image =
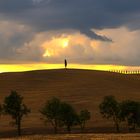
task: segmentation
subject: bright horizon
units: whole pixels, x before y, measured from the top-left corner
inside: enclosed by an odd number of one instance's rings
[[[36,70],[53,69],[60,69],[64,68],[64,64],[49,64],[41,63],[37,63],[35,64],[0,64],[0,73],[7,72],[18,72],[29,71]],[[83,64],[68,64],[68,68],[77,69],[95,70],[108,71],[120,70],[125,71],[125,70],[132,71],[140,70],[140,67],[138,66],[129,66],[113,65],[93,65],[85,64],[87,65]]]

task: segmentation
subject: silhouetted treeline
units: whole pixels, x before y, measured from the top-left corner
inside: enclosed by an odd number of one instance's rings
[[[140,74],[140,70],[109,70],[109,72],[119,73],[124,74]]]
[[[59,128],[66,128],[69,134],[74,126],[79,126],[81,130],[81,132],[84,132],[86,126],[86,122],[91,119],[91,113],[87,109],[83,109],[79,112],[76,111],[74,107],[70,104],[59,99],[55,97],[46,102],[40,110],[39,112],[42,114],[44,123],[46,126],[49,122],[53,127],[55,133],[58,133]],[[99,107],[101,115],[105,118],[113,122],[117,132],[121,132],[120,124],[126,122],[129,131],[131,132],[135,132],[138,127],[139,129],[140,125],[140,102],[131,100],[126,100],[121,102],[117,101],[115,97],[113,96],[106,96],[100,104]],[[5,97],[4,102],[0,107],[0,115],[10,115],[13,121],[10,124],[17,127],[17,131],[18,135],[21,135],[21,123],[23,119],[23,117],[29,114],[30,113],[30,109],[23,103],[23,97],[19,95],[16,91],[11,91],[11,93],[9,96]]]
[[[87,110],[81,110],[80,113],[77,113],[75,109],[69,104],[65,102],[63,102],[57,98],[56,99],[55,97],[48,101],[47,101],[43,108],[40,111],[44,118],[44,122],[50,122],[54,128],[54,132],[57,133],[59,127],[66,127],[67,131],[70,133],[73,126],[79,125],[81,129],[82,133],[84,131],[86,123],[90,118],[90,112]]]
[[[120,102],[117,101],[114,96],[106,96],[102,102],[99,106],[100,110],[100,112],[104,118],[108,119],[113,120],[114,124],[116,128],[117,132],[120,132],[120,125],[122,122],[126,122],[129,130],[130,132],[132,131],[136,132],[135,131],[137,127],[140,127],[140,102],[133,101],[131,100],[127,100]]]

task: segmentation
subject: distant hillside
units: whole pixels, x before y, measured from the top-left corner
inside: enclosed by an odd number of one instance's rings
[[[28,129],[36,129],[40,130],[45,128],[40,118],[41,117],[38,111],[45,102],[47,100],[54,96],[58,97],[63,100],[69,102],[78,110],[88,108],[92,113],[92,118],[88,125],[90,127],[111,127],[112,123],[108,121],[103,120],[99,112],[98,106],[104,96],[109,95],[114,95],[119,100],[129,99],[140,100],[140,75],[126,75],[114,73],[98,71],[87,70],[69,69],[62,69],[58,70],[48,70],[36,71],[16,73],[0,73],[0,102],[2,102],[5,96],[9,94],[11,90],[15,90],[24,96],[26,104],[31,108],[32,112],[28,117],[24,119],[23,128]],[[2,117],[0,122],[0,132],[15,130],[9,126],[9,118],[4,118]]]

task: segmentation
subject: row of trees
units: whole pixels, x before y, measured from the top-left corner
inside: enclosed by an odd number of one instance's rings
[[[129,131],[132,132],[130,131],[135,131],[136,129],[136,127],[140,127],[140,102],[133,101],[131,100],[127,100],[120,102],[117,101],[114,96],[105,96],[103,102],[100,104],[99,109],[100,107],[100,112],[104,118],[111,119],[112,119],[116,128],[117,132],[120,132],[120,125],[122,122],[126,122],[128,126]]]
[[[69,104],[65,102],[60,101],[58,98],[54,98],[46,102],[45,106],[41,109],[41,113],[44,117],[44,121],[46,122],[50,122],[54,128],[54,132],[57,133],[59,127],[66,127],[68,132],[70,133],[71,131],[71,127],[77,125],[79,125],[81,129],[82,133],[84,131],[86,122],[87,121],[90,119],[90,113],[87,109],[85,110],[81,110],[80,113],[77,113],[75,109]]]
[[[90,112],[87,110],[81,110],[79,114],[77,113],[73,107],[69,104],[65,102],[60,101],[58,98],[52,98],[51,100],[47,101],[43,108],[41,108],[40,112],[43,116],[43,117],[45,124],[49,122],[51,123],[54,128],[54,132],[57,133],[59,127],[63,127],[66,126],[69,133],[71,132],[71,127],[77,125],[79,125],[81,129],[81,131],[84,131],[85,127],[86,121],[90,119]],[[11,91],[11,94],[4,99],[4,101],[3,105],[0,105],[0,115],[10,115],[13,121],[9,123],[12,125],[17,127],[17,132],[20,137],[21,133],[21,124],[23,117],[28,115],[31,111],[23,102],[23,97],[20,95],[15,91]]]
[[[41,108],[39,112],[42,114],[45,124],[49,122],[53,126],[55,134],[56,133],[57,133],[59,128],[62,127],[66,127],[68,132],[70,133],[72,127],[77,125],[80,126],[82,132],[84,131],[86,124],[86,123],[91,117],[91,113],[86,109],[79,112],[76,111],[71,104],[64,102],[57,98],[52,98],[51,100],[47,101],[45,105]],[[117,101],[114,96],[105,96],[103,100],[99,106],[100,112],[104,118],[109,119],[113,121],[116,128],[117,132],[120,132],[120,124],[123,122],[127,122],[129,130],[131,131],[135,131],[137,127],[140,127],[140,102],[133,101],[129,100],[120,102]],[[9,115],[11,116],[13,121],[12,120],[11,124],[17,127],[18,136],[19,135],[21,135],[21,122],[24,116],[28,115],[31,111],[30,110],[23,102],[23,97],[19,95],[16,91],[11,91],[11,94],[4,99],[4,101],[3,105],[0,105],[0,115]]]
[[[138,70],[133,71],[121,70],[110,70],[110,72],[120,73],[125,74],[140,74],[140,71]]]

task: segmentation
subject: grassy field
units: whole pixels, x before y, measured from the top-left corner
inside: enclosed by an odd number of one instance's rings
[[[78,134],[74,135],[73,134],[69,135],[55,135],[41,136],[37,136],[25,137],[8,139],[8,138],[4,140],[140,140],[140,134],[118,134],[120,135],[112,134],[107,134],[109,135],[105,134]]]
[[[58,97],[62,100],[71,103],[78,111],[86,108],[90,110],[92,114],[92,117],[87,126],[89,129],[86,131],[99,132],[114,132],[115,130],[111,121],[107,121],[101,117],[98,107],[104,96],[109,95],[114,95],[119,100],[127,100],[125,99],[140,100],[140,75],[126,75],[108,72],[96,71],[82,70],[66,69],[61,69],[59,70],[47,70],[27,72],[17,73],[0,73],[0,103],[2,103],[5,96],[9,95],[11,90],[15,90],[24,97],[25,102],[31,109],[31,113],[28,117],[23,120],[22,127],[24,134],[31,134],[52,133],[51,128],[48,123],[48,127],[46,128],[40,118],[39,110],[43,105],[46,101],[53,97]],[[2,116],[0,119],[0,136],[4,136],[8,134],[13,136],[16,129],[9,125],[9,122],[12,120],[8,117]]]

